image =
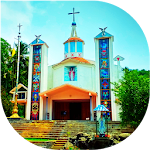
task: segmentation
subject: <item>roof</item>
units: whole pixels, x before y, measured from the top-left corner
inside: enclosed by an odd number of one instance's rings
[[[29,89],[25,86],[23,84],[19,83],[17,87],[18,90],[22,87],[27,90]],[[9,93],[13,94],[16,90],[16,87],[14,87]]]
[[[117,61],[123,61],[124,59],[122,56],[118,55],[112,60]]]
[[[36,45],[40,44],[44,45],[42,44],[46,44],[46,46],[49,48],[47,44],[42,40],[40,38],[37,44],[37,40],[35,39],[34,41],[29,44],[30,45],[35,45],[36,43]]]
[[[49,90],[39,93],[39,96],[47,96],[47,94],[52,94],[50,95],[55,94],[59,92],[62,91],[69,89],[74,89],[78,91],[80,91],[91,95],[92,96],[97,96],[97,93],[92,91],[81,88],[73,85],[68,84],[64,84],[62,85]]]
[[[85,58],[79,57],[70,57],[68,58],[67,58],[58,63],[53,65],[54,66],[64,63],[70,60],[71,60],[82,63],[90,64],[94,64],[93,61],[84,59]]]
[[[77,41],[84,42],[81,38],[77,37],[70,37],[68,40],[63,43],[64,44],[68,42],[72,42]]]
[[[105,35],[102,35],[102,32],[98,34],[95,38],[95,39],[100,38],[107,37],[111,37],[114,36],[110,34],[106,32],[105,31]]]

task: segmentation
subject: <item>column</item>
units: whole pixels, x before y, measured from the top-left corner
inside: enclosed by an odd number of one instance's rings
[[[90,120],[93,121],[93,116],[92,103],[92,96],[90,96]]]
[[[45,97],[40,97],[40,102],[39,115],[39,120],[43,120],[43,98]]]
[[[50,120],[52,120],[52,100],[53,99],[49,98],[50,106]]]

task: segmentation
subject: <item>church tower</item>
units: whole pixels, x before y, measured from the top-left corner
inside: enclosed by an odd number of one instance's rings
[[[63,43],[64,45],[64,59],[71,57],[83,57],[84,49],[84,41],[80,38],[77,36],[76,25],[75,19],[74,18],[74,14],[80,13],[78,12],[74,12],[74,7],[73,9],[73,13],[69,13],[69,14],[73,14],[73,18],[72,27],[71,35],[69,39]]]
[[[26,107],[26,119],[30,120],[38,120],[40,119],[40,115],[42,115],[42,112],[39,112],[39,107],[43,107],[43,102],[39,96],[39,93],[44,91],[47,90],[47,86],[48,64],[47,55],[48,57],[48,47],[46,43],[40,39],[40,36],[36,36],[36,38],[33,42],[29,44],[30,54],[29,58],[28,77],[28,99]]]
[[[114,94],[111,90],[113,87],[113,85],[109,83],[112,82],[113,82],[113,46],[114,37],[110,34],[106,32],[105,33],[106,28],[102,29],[103,28],[100,28],[102,32],[99,34],[94,38],[95,42],[95,56],[96,74],[96,90],[98,94],[96,107],[97,106],[101,104],[102,104],[107,108],[109,109],[109,114],[110,119],[115,121],[116,120],[116,116],[113,114],[116,114],[115,103],[115,99]]]

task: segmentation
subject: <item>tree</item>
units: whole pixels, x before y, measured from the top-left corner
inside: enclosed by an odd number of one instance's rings
[[[12,114],[12,110],[13,104],[9,101],[12,99],[12,95],[8,93],[10,92],[10,90],[16,86],[16,82],[17,66],[18,54],[18,50],[16,50],[16,53],[12,58],[11,53],[12,50],[10,44],[5,40],[2,37],[1,39],[1,63],[1,95],[2,103],[6,116],[10,116]],[[20,55],[19,78],[19,83],[21,83],[25,85],[26,87],[28,84],[28,65],[29,57],[26,56],[27,53],[28,55],[28,45],[22,42],[20,42]],[[19,113],[22,117],[23,116],[24,108],[21,106],[19,106]],[[17,44],[16,47],[18,47]]]
[[[142,71],[134,70],[130,70],[126,68],[125,70],[124,68],[125,74],[122,80],[119,81],[119,83],[113,83],[115,87],[116,88],[112,90],[114,91],[116,96],[116,97],[120,100],[115,103],[118,103],[121,107],[120,106],[121,111],[120,114],[121,122],[122,126],[131,125],[131,127],[135,128],[139,125],[143,118],[147,109],[149,98],[149,85],[150,81],[149,76],[149,71],[141,70]]]

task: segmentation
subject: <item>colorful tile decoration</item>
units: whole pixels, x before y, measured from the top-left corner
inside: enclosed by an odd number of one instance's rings
[[[100,74],[100,78],[109,78],[109,69],[102,69],[101,67]]]
[[[31,104],[31,120],[39,120],[39,105],[40,99],[39,95],[40,91],[40,83],[41,67],[41,45],[36,45],[34,46],[33,47],[33,70],[32,74],[33,72],[32,81],[32,89]]]
[[[110,95],[109,90],[101,90],[101,100],[109,100],[110,99]]]
[[[99,67],[100,71],[100,86],[101,100],[101,104],[103,104],[108,110],[109,108],[109,116],[111,119],[111,104],[110,87],[110,75],[109,58],[109,40],[108,38],[106,39],[100,39],[99,42],[99,63],[100,69]]]
[[[109,80],[110,79],[101,79],[101,89],[109,89],[109,84],[110,86]]]
[[[109,63],[108,59],[100,59],[100,68],[109,68]]]

